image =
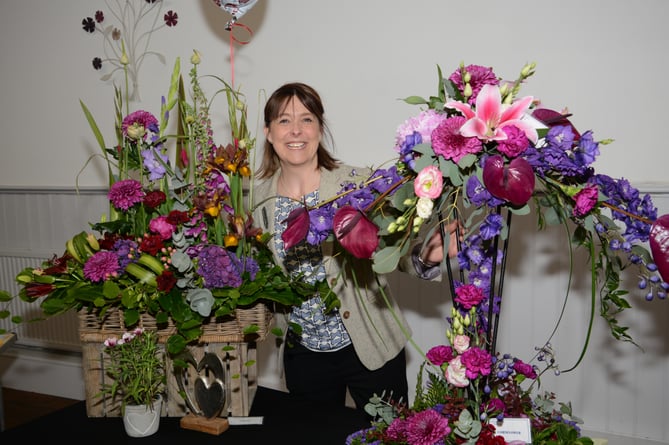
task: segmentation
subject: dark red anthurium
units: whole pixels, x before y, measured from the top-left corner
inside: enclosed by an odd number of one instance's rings
[[[572,114],[565,114],[558,112],[554,110],[543,108],[537,108],[532,112],[532,116],[536,119],[540,121],[545,125],[549,127],[560,126],[570,126],[574,134],[576,140],[580,139],[580,133],[569,120],[568,118]]]
[[[299,243],[307,237],[310,222],[309,218],[309,214],[306,206],[302,205],[291,211],[286,220],[287,226],[282,235],[282,239],[284,243],[284,249],[288,250]]]
[[[372,222],[367,217],[363,212],[351,206],[344,206],[337,210],[333,219],[333,231],[337,239],[342,246],[354,256],[361,259],[370,259],[378,246],[379,242],[378,235],[378,227]]]
[[[654,263],[657,265],[659,274],[665,282],[669,282],[669,215],[663,215],[656,219],[651,228],[649,242]]]
[[[483,169],[483,181],[485,186],[490,193],[496,197],[508,201],[516,206],[522,206],[526,204],[533,194],[535,183],[535,177],[534,172],[529,162],[522,158],[514,158],[506,167],[504,159],[501,155],[494,155],[486,159]]]

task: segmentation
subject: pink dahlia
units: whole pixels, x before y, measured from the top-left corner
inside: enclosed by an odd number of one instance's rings
[[[499,85],[499,80],[491,68],[473,64],[465,67],[465,71],[470,75],[469,83],[472,89],[472,95],[469,99],[468,102],[473,105],[479,92],[483,86],[487,84],[494,85]],[[462,79],[462,69],[457,69],[448,79],[453,82],[462,94],[464,91],[464,83]]]
[[[464,116],[454,116],[442,121],[439,125],[433,132],[431,136],[432,146],[435,153],[447,159],[451,159],[457,163],[466,155],[480,152],[483,148],[482,143],[477,137],[465,137],[460,134],[460,129],[467,120]]]
[[[90,257],[85,264],[83,269],[84,277],[94,282],[101,282],[113,276],[117,276],[120,268],[116,253],[108,251],[99,251]]]
[[[115,208],[126,211],[136,204],[142,202],[145,195],[140,182],[132,179],[119,181],[113,184],[108,194],[108,198]]]
[[[122,129],[123,135],[131,139],[135,140],[146,139],[146,131],[158,132],[158,121],[151,113],[142,110],[138,110],[125,117],[122,122]]]
[[[444,417],[432,409],[428,409],[417,413],[407,419],[406,432],[407,442],[412,445],[432,445],[444,443],[444,437],[448,435],[451,430],[448,424],[448,419]]]

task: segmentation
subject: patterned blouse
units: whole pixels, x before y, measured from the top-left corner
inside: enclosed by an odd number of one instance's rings
[[[290,316],[290,322],[298,324],[302,327],[302,335],[298,338],[299,342],[310,350],[319,351],[333,351],[341,349],[351,344],[350,338],[342,322],[340,314],[336,309],[327,315],[324,311],[324,305],[319,295],[315,295],[300,306],[292,309]],[[325,269],[323,265],[320,247],[306,243],[301,243],[288,252],[284,251],[284,245],[281,235],[286,227],[285,221],[291,211],[302,203],[286,197],[279,196],[276,202],[274,238],[277,252],[291,277],[302,274],[306,282],[313,283],[325,279]],[[317,190],[303,197],[307,205],[314,205],[318,203],[319,195]]]

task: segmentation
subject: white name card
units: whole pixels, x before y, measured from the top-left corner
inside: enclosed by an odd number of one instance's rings
[[[488,422],[496,429],[495,434],[504,438],[508,442],[514,441],[519,443],[532,444],[530,418],[504,418],[501,422],[496,419],[492,419]]]

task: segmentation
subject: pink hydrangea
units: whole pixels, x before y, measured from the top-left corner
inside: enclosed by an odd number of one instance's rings
[[[415,132],[417,132],[421,135],[422,143],[430,143],[431,141],[432,133],[447,116],[432,109],[428,109],[419,113],[418,115],[408,119],[402,124],[398,128],[396,135],[396,141],[395,150],[399,152],[402,145],[406,137],[411,135]]]

